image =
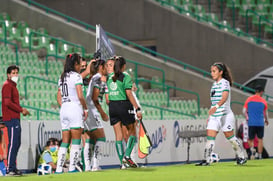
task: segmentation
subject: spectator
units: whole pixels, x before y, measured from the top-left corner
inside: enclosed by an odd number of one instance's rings
[[[0,154],[0,176],[5,176],[6,172],[6,168],[3,160],[6,160],[7,158],[6,145],[5,140],[4,138],[2,129],[5,128],[5,124],[2,120],[2,117],[0,117],[0,149],[2,149],[2,154]]]
[[[21,142],[21,131],[20,118],[20,114],[21,112],[24,116],[29,115],[29,113],[27,109],[21,107],[19,101],[19,94],[16,86],[17,84],[18,79],[19,67],[15,65],[12,65],[7,68],[7,79],[4,83],[2,89],[2,108],[3,120],[8,130],[8,136],[9,142],[8,146],[7,165],[7,174],[10,176],[20,176],[23,174],[16,167],[16,160],[19,148],[20,148]]]
[[[248,142],[248,124],[245,120],[239,127],[237,134],[237,137],[241,139],[242,139],[243,143],[243,146],[247,153],[248,157],[248,159],[251,159],[251,153],[250,148]],[[258,151],[258,140],[257,136],[255,136],[254,141],[254,147],[256,151],[257,153]],[[269,158],[269,157],[268,153],[264,147],[263,146],[262,158]]]
[[[50,165],[52,168],[53,173],[56,169],[57,161],[58,157],[59,141],[55,138],[50,138],[47,142],[43,152],[40,157],[38,165],[45,163]]]
[[[267,114],[267,103],[262,97],[264,90],[264,88],[260,86],[257,86],[255,90],[255,95],[248,97],[244,105],[244,107],[243,111],[248,122],[248,136],[249,138],[248,143],[250,147],[251,155],[251,159],[254,159],[255,157],[256,152],[254,146],[254,139],[257,134],[258,140],[258,158],[260,159],[262,158],[263,146],[264,128],[264,124],[268,125],[269,124]]]

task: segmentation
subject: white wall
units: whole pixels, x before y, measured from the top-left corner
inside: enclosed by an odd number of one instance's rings
[[[147,158],[147,160],[136,159],[137,163],[143,163],[147,161],[147,163],[160,163],[181,162],[185,162],[187,159],[187,142],[183,139],[179,138],[178,133],[184,130],[202,130],[206,128],[206,120],[182,120],[174,121],[170,120],[160,121],[143,121],[154,145],[150,150],[150,154]],[[48,138],[53,137],[61,138],[61,127],[59,121],[22,121],[22,143],[18,157],[18,169],[34,169],[36,154],[36,149],[42,149]],[[113,129],[109,123],[104,123],[104,125],[106,136],[106,142],[103,153],[101,163],[103,165],[118,165],[119,163],[115,147],[115,139]],[[220,133],[216,140],[215,152],[218,153],[221,159],[231,159],[235,156],[230,144],[224,137],[222,133]],[[193,138],[190,149],[190,161],[198,160],[202,159],[204,144],[205,146],[205,138]],[[269,126],[265,128],[265,135],[264,144],[270,156],[273,155],[273,146],[272,142],[273,138],[273,131],[269,131],[273,129],[272,123]],[[243,120],[239,120],[240,123]],[[270,120],[271,123],[273,120]],[[137,156],[137,148],[136,151]]]

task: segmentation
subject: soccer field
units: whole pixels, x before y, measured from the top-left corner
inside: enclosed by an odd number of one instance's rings
[[[125,180],[136,181],[142,181],[146,180],[151,181],[167,180],[172,181],[178,181],[185,180],[190,181],[194,180],[201,181],[210,181],[215,180],[224,181],[245,180],[250,181],[254,180],[256,181],[269,180],[273,180],[273,159],[268,159],[264,160],[252,160],[248,161],[246,165],[241,166],[239,165],[235,165],[235,162],[221,162],[213,164],[210,166],[198,167],[193,164],[183,164],[168,166],[155,167],[151,167],[132,169],[123,170],[117,169],[109,169],[98,172],[74,173],[69,173],[58,175],[37,176],[36,174],[27,174],[22,177],[2,177],[0,181],[11,180],[21,180],[19,181],[29,180],[33,181],[35,180],[44,181],[52,180],[79,181],[88,180],[105,181],[109,180],[113,181],[117,180],[121,181]]]

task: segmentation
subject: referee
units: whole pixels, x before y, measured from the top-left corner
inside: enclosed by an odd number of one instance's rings
[[[138,119],[142,119],[142,114],[140,109],[137,104],[135,99],[132,94],[132,80],[130,76],[124,71],[126,68],[126,62],[124,58],[120,56],[116,56],[111,59],[115,61],[114,66],[114,72],[110,74],[108,78],[107,83],[109,94],[109,108],[110,124],[113,126],[116,138],[116,148],[119,159],[121,164],[121,169],[123,164],[127,164],[131,167],[136,168],[137,164],[132,160],[130,156],[135,144],[136,138],[135,117],[135,113],[134,108],[135,108]],[[122,125],[126,126],[128,132],[129,138],[126,145],[125,156],[124,153],[122,143],[123,136],[122,133]]]

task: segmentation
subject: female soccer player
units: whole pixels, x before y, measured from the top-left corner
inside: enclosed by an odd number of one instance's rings
[[[86,129],[88,134],[95,142],[94,150],[93,155],[93,162],[91,171],[95,171],[100,170],[99,163],[100,158],[103,145],[106,141],[103,126],[101,121],[101,117],[104,121],[108,121],[109,119],[107,115],[102,108],[100,104],[100,101],[102,101],[103,95],[107,89],[106,82],[102,82],[102,76],[106,76],[108,74],[107,73],[104,60],[96,60],[98,61],[92,63],[90,72],[94,73],[89,83],[86,99],[89,112],[87,120],[85,125],[85,129]],[[89,160],[86,160],[85,163],[87,172],[90,168],[90,164]]]
[[[57,95],[57,101],[61,107],[60,112],[60,117],[62,128],[62,143],[59,150],[58,155],[58,160],[57,164],[56,173],[62,173],[62,168],[64,163],[67,150],[72,139],[72,143],[70,153],[70,159],[69,172],[76,172],[75,165],[76,165],[81,147],[81,136],[83,125],[83,121],[87,120],[88,112],[86,103],[83,94],[82,89],[83,81],[81,75],[79,74],[81,66],[80,61],[80,57],[78,53],[75,53],[67,55],[63,73],[60,78],[58,85],[59,87]]]
[[[110,74],[107,82],[109,99],[109,106],[110,124],[113,126],[116,137],[116,148],[120,162],[121,164],[125,163],[134,168],[138,165],[131,159],[130,155],[135,144],[136,139],[135,118],[135,113],[134,108],[135,108],[137,116],[140,120],[142,118],[142,114],[140,109],[137,104],[135,99],[132,94],[132,82],[131,78],[128,73],[123,72],[126,68],[126,62],[124,58],[120,56],[115,56],[114,59],[115,60],[114,67],[114,72]],[[128,131],[129,138],[127,144],[126,148],[125,155],[124,154],[122,142],[123,137],[122,130],[122,125],[125,125]]]
[[[210,94],[211,94],[211,107],[209,111],[209,117],[207,125],[207,141],[204,152],[204,159],[201,163],[195,164],[198,166],[204,166],[208,165],[212,162],[211,158],[211,154],[213,152],[215,145],[215,139],[219,130],[221,129],[226,137],[232,145],[233,148],[237,156],[237,164],[241,165],[246,163],[246,159],[240,142],[234,134],[234,126],[235,118],[230,106],[230,91],[231,91],[230,87],[232,84],[232,79],[231,74],[229,68],[225,64],[221,63],[214,63],[211,67],[211,75],[214,81],[215,81],[212,86]]]

